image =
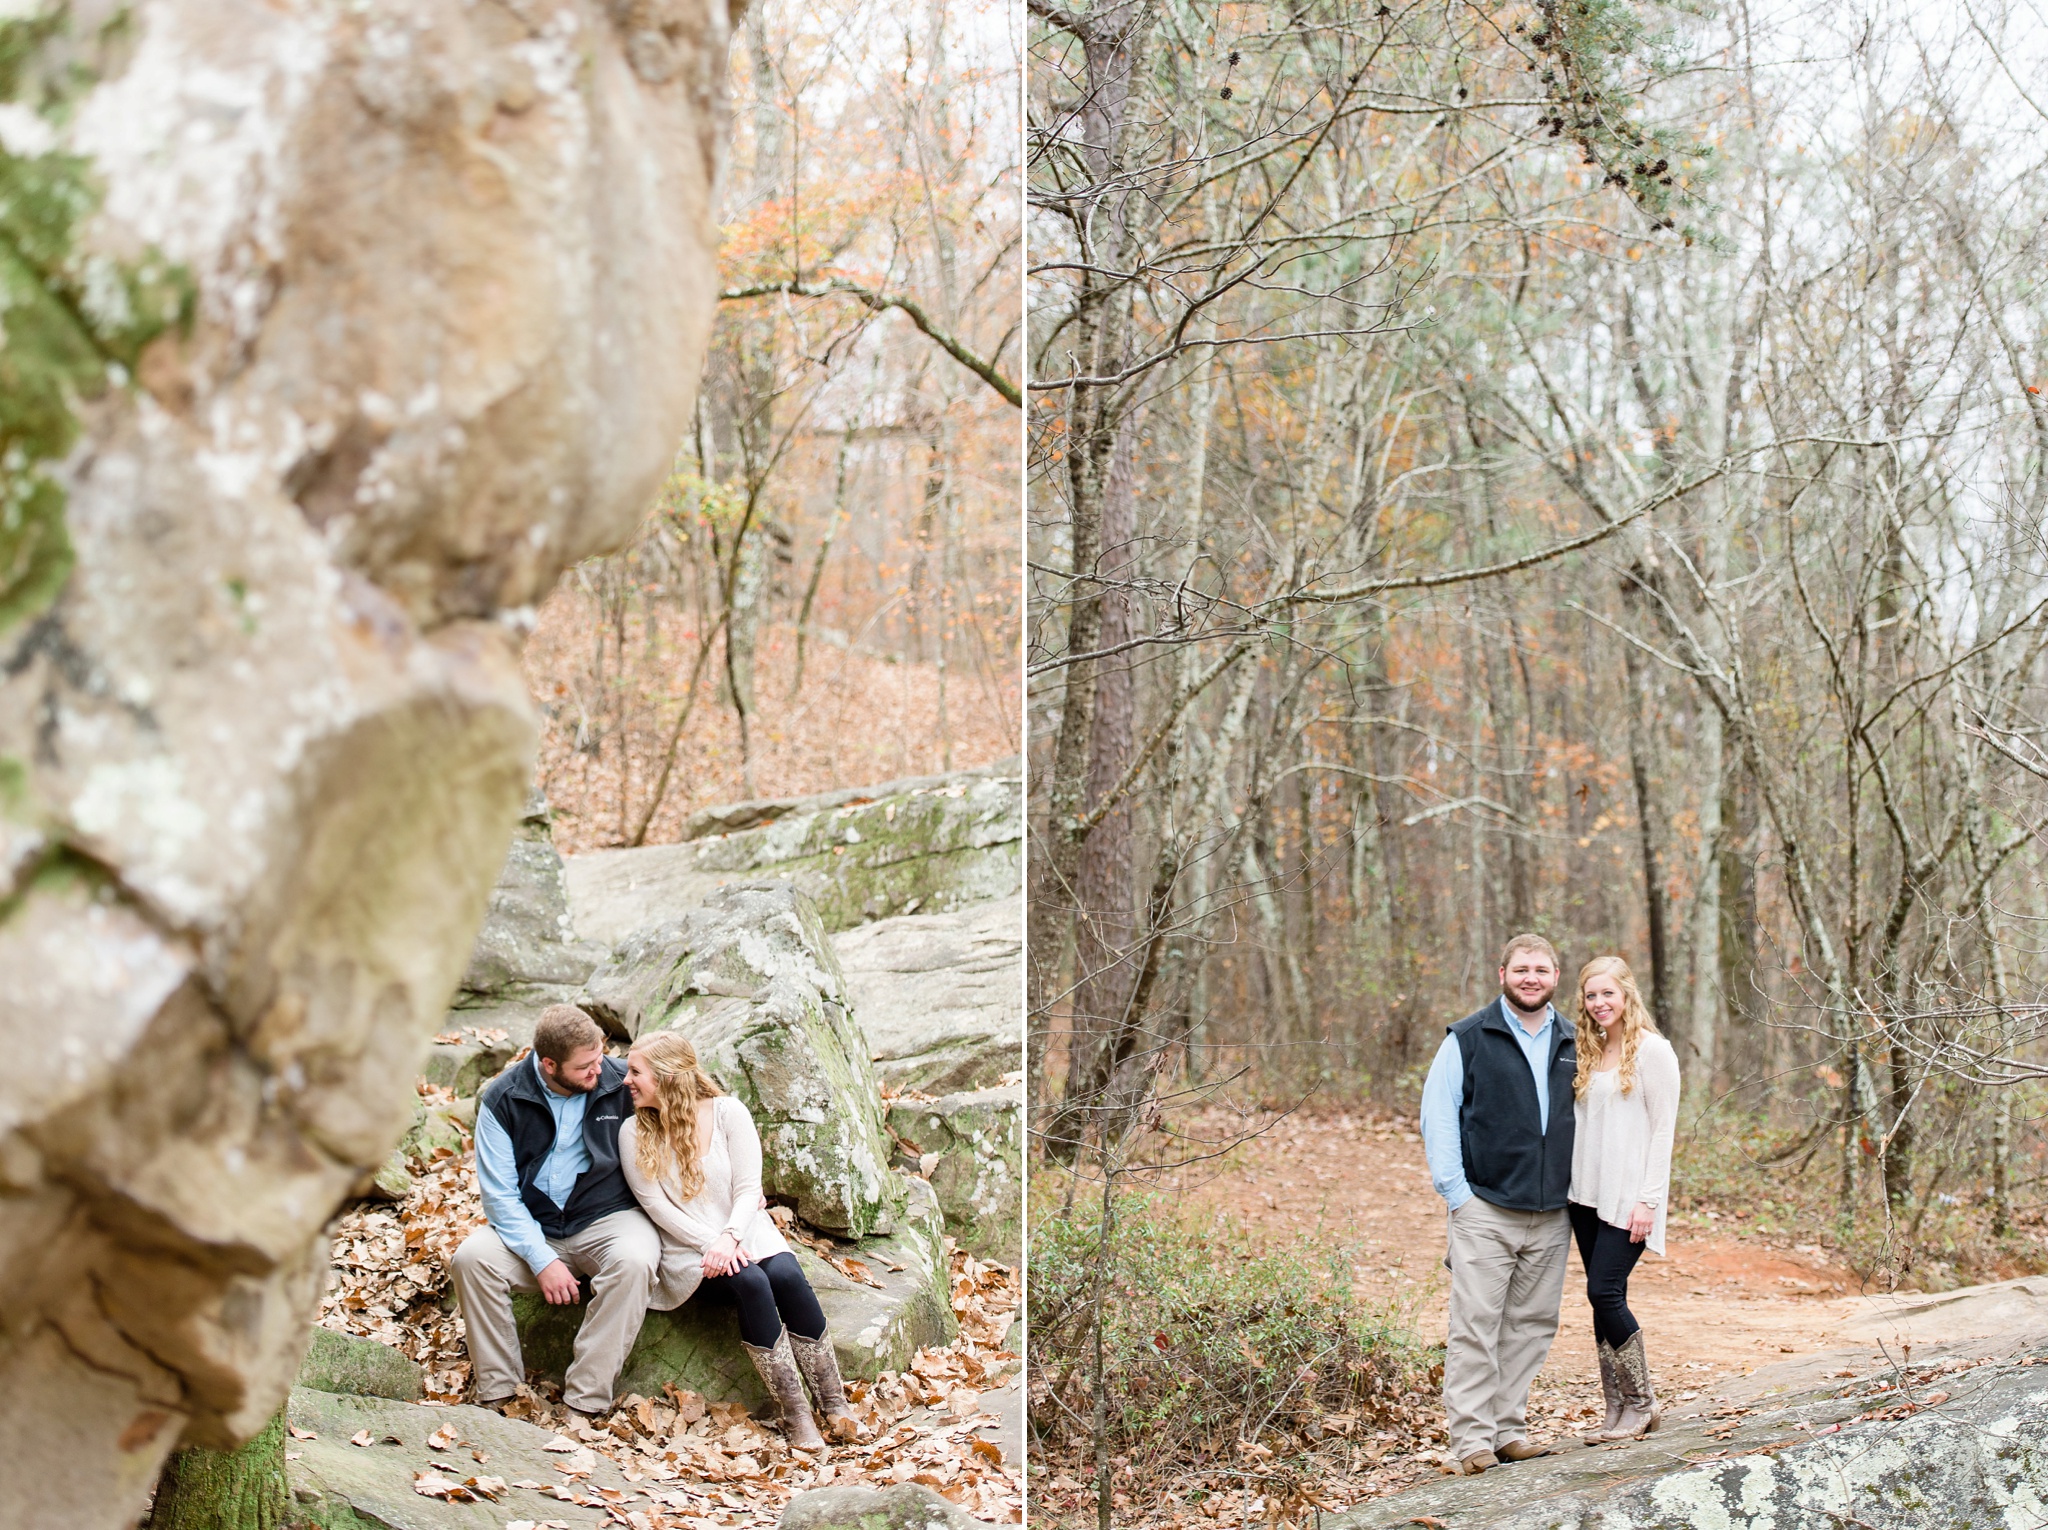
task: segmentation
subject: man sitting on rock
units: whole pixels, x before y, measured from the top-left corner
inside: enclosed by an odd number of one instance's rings
[[[454,1255],[451,1274],[466,1326],[476,1402],[489,1406],[511,1400],[525,1376],[511,1293],[537,1290],[553,1305],[580,1301],[579,1275],[591,1281],[591,1299],[578,1333],[563,1395],[568,1408],[585,1419],[611,1411],[615,1379],[650,1307],[671,1307],[660,1284],[661,1245],[657,1230],[640,1209],[621,1169],[617,1142],[622,1121],[632,1115],[624,1063],[604,1055],[600,1027],[575,1005],[552,1005],[538,1016],[531,1055],[507,1069],[482,1092],[475,1134],[475,1167],[488,1225],[471,1233]]]

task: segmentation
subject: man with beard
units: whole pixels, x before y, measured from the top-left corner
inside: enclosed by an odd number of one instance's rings
[[[1555,949],[1539,934],[1519,934],[1508,942],[1500,959],[1501,998],[1450,1027],[1423,1086],[1421,1128],[1434,1186],[1448,1204],[1451,1289],[1443,1391],[1452,1454],[1467,1474],[1550,1453],[1527,1437],[1527,1395],[1556,1333],[1570,1234],[1566,1206],[1573,1158],[1575,1045],[1573,1028],[1550,1005],[1560,973]]]
[[[651,1305],[660,1306],[660,1236],[639,1207],[622,1172],[617,1144],[622,1120],[632,1112],[623,1063],[604,1054],[600,1027],[576,1005],[553,1005],[538,1017],[531,1056],[509,1067],[486,1087],[480,1099],[475,1135],[476,1169],[487,1225],[470,1234],[453,1257],[451,1275],[465,1321],[476,1402],[489,1406],[511,1400],[525,1376],[511,1293],[537,1290],[553,1305],[581,1301],[580,1276],[590,1279],[591,1299],[577,1336],[563,1396],[569,1408],[587,1418],[611,1411],[614,1381]]]

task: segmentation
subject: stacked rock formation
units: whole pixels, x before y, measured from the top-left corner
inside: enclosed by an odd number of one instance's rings
[[[422,1053],[460,977],[527,788],[534,729],[514,661],[521,616],[569,563],[622,542],[653,496],[687,417],[710,321],[727,0],[145,0],[123,7],[80,0],[38,64],[74,94],[39,130],[89,165],[101,204],[78,230],[80,262],[161,258],[191,282],[193,315],[78,410],[79,444],[59,466],[69,578],[0,603],[0,1035],[9,1056],[0,1114],[0,1458],[27,1462],[61,1439],[63,1471],[11,1473],[0,1524],[129,1525],[173,1444],[231,1445],[254,1435],[279,1407],[305,1347],[326,1219],[405,1130]]]

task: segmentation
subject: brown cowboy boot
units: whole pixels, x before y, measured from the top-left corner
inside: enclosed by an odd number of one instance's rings
[[[772,1346],[767,1348],[741,1343],[777,1406],[786,1441],[793,1450],[816,1452],[825,1450],[826,1444],[815,1424],[786,1328]]]
[[[827,1335],[809,1339],[789,1331],[788,1336],[799,1368],[825,1421],[825,1433],[836,1443],[851,1443],[858,1437],[858,1422],[846,1399],[835,1351]]]
[[[1588,1446],[1603,1443],[1613,1438],[1623,1407],[1622,1384],[1614,1349],[1604,1340],[1595,1339],[1605,1408],[1604,1422],[1586,1431],[1582,1438]]]
[[[1661,1421],[1647,1364],[1641,1327],[1614,1351],[1623,1397],[1623,1409],[1609,1437],[1613,1439],[1641,1438],[1658,1428]]]

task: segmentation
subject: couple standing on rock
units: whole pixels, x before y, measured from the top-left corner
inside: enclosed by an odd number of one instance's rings
[[[1447,1203],[1451,1289],[1443,1393],[1452,1455],[1466,1474],[1550,1453],[1529,1437],[1528,1392],[1556,1334],[1570,1241],[1576,1239],[1586,1274],[1606,1409],[1604,1422],[1585,1436],[1587,1444],[1643,1436],[1660,1422],[1640,1327],[1627,1305],[1627,1281],[1645,1246],[1662,1254],[1680,1076],[1675,1051],[1655,1029],[1628,966],[1617,956],[1594,957],[1579,972],[1575,1031],[1551,1004],[1561,975],[1556,951],[1541,935],[1521,934],[1508,941],[1499,963],[1500,999],[1450,1027],[1425,1081],[1420,1122],[1433,1183]]]
[[[482,1092],[475,1135],[477,1175],[487,1221],[456,1250],[451,1271],[471,1353],[474,1401],[490,1407],[510,1400],[525,1377],[511,1294],[537,1291],[555,1306],[581,1301],[580,1276],[589,1278],[591,1293],[566,1379],[564,1402],[586,1421],[613,1408],[615,1381],[649,1308],[673,1310],[699,1290],[737,1306],[742,1344],[777,1405],[788,1444],[799,1451],[825,1448],[806,1396],[806,1382],[835,1439],[850,1440],[856,1431],[822,1310],[798,1262],[765,1210],[760,1139],[748,1110],[704,1073],[692,1043],[674,1031],[653,1032],[636,1041],[624,1062],[603,1053],[603,1032],[575,1005],[554,1005],[538,1018],[531,1056],[512,1065]]]

